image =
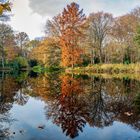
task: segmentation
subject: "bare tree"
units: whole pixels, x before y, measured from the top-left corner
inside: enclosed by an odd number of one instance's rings
[[[21,32],[17,34],[16,37],[16,42],[18,47],[20,47],[21,51],[21,55],[25,57],[26,55],[25,48],[28,42],[29,42],[29,38],[27,34],[25,32]]]
[[[102,49],[104,45],[105,39],[106,39],[109,32],[111,28],[111,26],[113,19],[112,15],[108,13],[98,12],[99,13],[94,13],[90,14],[89,19],[89,25],[90,37],[91,35],[93,40],[92,41],[93,44],[92,45],[96,48],[97,48],[99,52],[99,56],[100,62],[101,64],[103,60],[103,56]]]

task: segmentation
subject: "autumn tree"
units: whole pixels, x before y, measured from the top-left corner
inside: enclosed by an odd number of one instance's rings
[[[48,38],[46,39],[41,42],[40,43],[37,47],[33,48],[30,53],[29,56],[30,59],[34,59],[38,61],[39,63],[44,65],[45,66],[49,67],[54,66],[59,66],[60,62],[61,51],[58,45],[58,42],[52,38]]]
[[[75,64],[81,63],[81,58],[82,50],[78,44],[79,39],[84,36],[83,35],[81,29],[82,31],[83,24],[85,20],[85,15],[83,14],[83,10],[79,10],[79,5],[73,2],[69,5],[67,5],[67,8],[64,8],[63,12],[56,17],[55,18],[56,23],[58,23],[59,31],[59,35],[61,50],[62,51],[61,60],[62,66],[69,66],[74,67]]]
[[[140,44],[140,25],[137,29],[137,30],[134,40],[139,46]]]
[[[129,63],[132,62],[136,62],[134,61],[133,61],[135,56],[133,55],[136,55],[137,49],[134,43],[134,38],[136,34],[136,30],[138,25],[138,21],[136,17],[134,15],[130,14],[127,14],[116,18],[115,21],[114,26],[113,24],[111,35],[112,33],[112,37],[114,37],[114,41],[118,43],[121,47],[122,45],[122,52],[124,56],[123,60],[121,61],[122,63],[128,61]]]
[[[140,60],[140,54],[139,56],[140,52],[140,25],[139,27],[138,25],[136,34],[134,38],[134,42],[137,47],[137,52],[134,53],[136,54],[132,54],[137,58],[136,61],[137,62],[139,62]]]
[[[1,57],[2,66],[4,69],[5,63],[5,56],[6,58],[5,48],[8,44],[8,42],[9,44],[11,40],[13,44],[13,40],[14,36],[12,28],[8,25],[4,24],[0,24],[0,48],[1,52],[0,50],[1,55],[0,53]]]
[[[108,13],[99,12],[97,13],[91,13],[89,17],[89,29],[90,33],[89,34],[94,51],[96,50],[94,49],[97,49],[100,61],[101,64],[103,61],[103,54],[102,50],[105,45],[106,41],[107,38],[111,28],[111,26],[113,19],[112,15]]]
[[[40,41],[38,40],[32,40],[27,43],[27,47],[30,51],[34,48],[38,46],[39,46]]]
[[[140,21],[140,7],[137,7],[133,9],[130,13],[130,15],[134,16],[139,23]]]
[[[26,55],[27,57],[26,51],[27,47],[26,49],[27,45],[28,41],[29,43],[29,38],[27,34],[25,32],[21,32],[17,34],[16,35],[16,42],[18,47],[20,47],[21,53],[21,55],[25,57]]]
[[[59,36],[61,36],[61,28],[57,17],[53,17],[53,19],[51,20],[47,20],[45,27],[45,31],[44,29],[45,33],[45,34],[47,37],[56,38],[54,39],[59,39]]]

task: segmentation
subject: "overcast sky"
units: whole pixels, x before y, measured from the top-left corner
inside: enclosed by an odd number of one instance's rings
[[[45,23],[45,21],[49,18],[51,18],[61,12],[66,5],[69,4],[74,1],[80,5],[81,6],[79,7],[84,9],[84,13],[87,15],[92,12],[103,11],[109,12],[113,14],[115,16],[119,16],[123,14],[127,13],[137,6],[140,6],[140,0],[11,0],[13,4],[12,9],[13,16],[12,17],[10,23],[15,30],[19,31],[23,31],[27,33],[30,37],[32,39],[36,37],[44,36],[43,35],[43,27]]]

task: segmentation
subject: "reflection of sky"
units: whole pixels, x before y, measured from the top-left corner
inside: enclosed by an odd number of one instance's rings
[[[12,110],[11,111],[13,118],[15,118],[17,120],[13,126],[12,127],[12,132],[16,132],[15,136],[15,140],[26,140],[30,139],[37,140],[45,140],[49,138],[51,140],[54,136],[54,138],[56,137],[61,139],[62,137],[61,133],[61,129],[53,124],[51,121],[46,120],[44,106],[45,108],[45,104],[42,101],[36,100],[32,98],[30,98],[27,104],[23,106],[15,105],[14,105]],[[46,126],[44,130],[39,130],[37,126],[44,125]],[[19,133],[19,130],[24,130],[25,132],[23,135]],[[55,133],[58,134],[58,135],[54,135]],[[60,134],[60,137],[59,135]],[[64,138],[64,135],[63,136]]]
[[[31,98],[30,98],[27,104],[23,106],[15,105],[13,107],[11,111],[9,112],[11,113],[13,118],[17,120],[17,121],[14,122],[12,126],[12,132],[15,132],[15,139],[13,140],[69,140],[70,138],[65,136],[65,134],[63,134],[61,128],[60,128],[52,123],[51,120],[46,120],[44,106],[45,108],[45,104],[42,101]],[[130,139],[131,140],[135,140],[139,139],[140,134],[134,130],[129,126],[125,124],[118,122],[114,122],[112,126],[106,127],[102,129],[100,128],[94,128],[87,125],[83,129],[83,133],[81,132],[79,132],[79,136],[74,139],[76,140],[126,140]],[[44,130],[39,130],[37,127],[42,124],[46,125],[46,126]],[[25,131],[23,135],[19,133],[19,130],[23,130]]]
[[[102,129],[100,128],[92,128],[88,126],[85,127],[84,131],[85,132],[81,134],[78,140],[80,140],[80,137],[84,136],[85,138],[86,136],[86,140],[93,140],[91,139],[100,140],[135,140],[139,139],[139,132],[137,132],[127,125],[119,122],[114,122],[112,126],[106,127]]]
[[[57,14],[61,12],[66,5],[74,1],[75,2],[76,2],[81,6],[79,7],[84,9],[84,13],[88,14],[87,15],[92,12],[103,11],[109,12],[115,15],[115,16],[119,16],[123,14],[125,14],[131,11],[131,9],[136,8],[134,7],[140,6],[140,0],[66,0],[68,1],[64,0],[10,0],[13,2],[12,11],[12,13],[15,15],[11,18],[11,22],[10,23],[14,29],[21,31],[27,32],[32,39],[35,37],[42,36],[43,34],[44,25],[47,19],[57,15]]]

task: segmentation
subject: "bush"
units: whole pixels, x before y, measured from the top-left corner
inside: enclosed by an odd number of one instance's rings
[[[32,71],[37,73],[41,73],[43,69],[42,68],[39,64],[38,66],[34,66],[32,70]]]
[[[16,68],[21,69],[19,68],[24,68],[28,67],[28,62],[26,58],[22,57],[17,57],[13,62],[13,67]]]

